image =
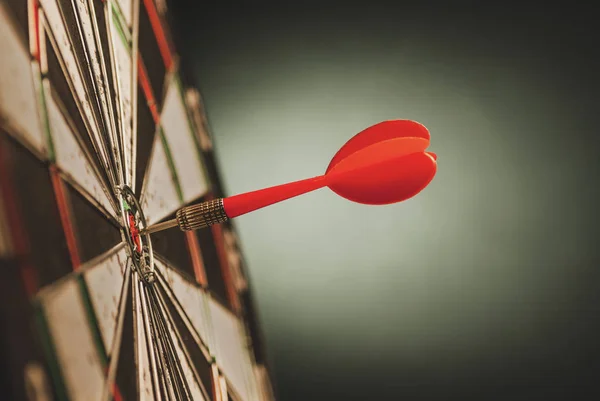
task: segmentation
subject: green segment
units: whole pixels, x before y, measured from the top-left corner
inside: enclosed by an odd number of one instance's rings
[[[40,116],[42,120],[44,127],[48,149],[48,157],[51,162],[55,162],[56,158],[55,150],[52,138],[51,131],[48,114],[46,99],[44,88],[42,84],[42,78],[41,74],[34,74],[34,78],[36,82],[36,86],[38,90],[39,99],[40,103]]]
[[[107,352],[102,340],[98,323],[95,312],[92,305],[87,285],[83,277],[80,274],[77,279],[81,296],[88,320],[89,327],[92,334],[97,351],[103,366],[106,367],[108,364]]]
[[[65,383],[64,384],[62,373],[58,362],[56,358],[56,350],[52,341],[44,312],[42,306],[36,301],[34,304],[35,325],[38,333],[39,333],[42,345],[44,349],[53,381],[58,399],[62,401],[68,401]]]
[[[163,131],[161,127],[159,127],[159,131],[158,133],[160,137],[167,159],[172,178],[176,188],[180,202],[184,203],[184,199],[180,183],[178,178],[173,159],[170,149]]]
[[[114,2],[112,2],[112,10],[113,20],[118,31],[122,39],[130,49],[131,35],[127,26],[127,25],[118,5]]]

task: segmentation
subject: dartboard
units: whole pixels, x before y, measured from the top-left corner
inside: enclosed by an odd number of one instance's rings
[[[267,400],[274,399],[261,334],[248,283],[248,277],[234,227],[229,222],[198,231],[167,230],[149,235],[143,232],[149,226],[172,218],[182,206],[223,196],[202,99],[189,74],[185,74],[167,23],[172,19],[163,0],[0,0],[0,236],[3,385],[8,389],[0,398],[19,400]]]

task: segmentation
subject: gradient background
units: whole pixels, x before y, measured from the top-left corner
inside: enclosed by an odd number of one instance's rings
[[[598,244],[599,154],[598,48],[586,10],[527,9],[488,5],[486,10],[449,11],[435,6],[378,6],[375,2],[281,6],[225,4],[204,6],[200,2],[176,0],[169,6],[177,19],[178,46],[187,57],[203,93],[227,192],[233,194],[321,174],[338,148],[356,132],[385,119],[415,119],[428,127],[432,135],[431,151],[438,153],[438,175],[425,191],[405,203],[377,208],[350,203],[324,189],[236,219],[261,315],[280,400],[471,399],[527,400],[536,399],[569,399],[584,391],[598,392],[600,349],[600,253]]]

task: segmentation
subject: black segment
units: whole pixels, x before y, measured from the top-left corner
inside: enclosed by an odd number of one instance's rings
[[[139,197],[141,193],[144,177],[148,164],[156,131],[156,125],[143,91],[140,85],[138,85],[137,104],[137,133],[136,156],[136,181],[135,194]]]
[[[216,162],[214,154],[211,150],[208,152],[203,152],[204,159],[206,168],[208,173],[211,185],[211,190],[214,196],[218,198],[225,198],[222,183],[220,178],[219,169]]]
[[[100,133],[105,132],[104,122],[102,115],[100,105],[94,84],[92,78],[92,68],[86,55],[87,52],[79,32],[77,20],[75,15],[74,4],[67,0],[57,1],[65,22],[65,27],[68,33],[74,54],[77,61],[82,72],[82,76],[88,95],[91,94],[88,99],[91,106],[100,126]]]
[[[65,187],[68,192],[68,196],[72,209],[72,215],[74,228],[78,239],[79,253],[82,262],[87,261],[105,252],[121,242],[121,235],[119,229],[107,219],[107,217],[103,214],[70,185],[66,184]]]
[[[14,260],[0,259],[0,327],[9,329],[0,331],[0,385],[2,389],[2,398],[7,400],[22,401],[28,400],[26,393],[26,382],[24,372],[27,365],[41,367],[45,374],[47,384],[51,387],[47,390],[52,394],[52,386],[51,377],[44,360],[36,337],[32,331],[33,309],[23,284],[21,266]]]
[[[152,234],[152,243],[153,249],[157,254],[166,258],[170,265],[190,277],[192,281],[195,281],[195,275],[192,261],[187,243],[188,243],[185,233],[178,229],[168,229]],[[174,214],[166,218],[166,220],[175,218],[175,214]]]
[[[20,36],[29,47],[28,20],[28,5],[26,0],[5,0],[8,6],[14,17],[13,20],[16,24],[15,25]]]
[[[219,301],[226,305],[229,305],[226,286],[221,267],[218,252],[216,247],[212,229],[210,228],[204,228],[206,229],[195,230],[201,250],[204,267],[208,283],[209,290],[214,294]]]
[[[146,68],[157,106],[157,110],[161,110],[162,104],[164,86],[166,69],[150,20],[146,7],[140,3],[139,22],[139,52]]]
[[[244,317],[247,323],[247,326],[249,330],[252,343],[252,346],[257,364],[267,365],[267,361],[264,344],[263,334],[260,328],[259,320],[253,299],[249,291],[245,291],[241,294],[241,298],[244,311]]]
[[[27,150],[0,131],[0,151],[4,151],[2,159],[9,165],[1,167],[2,174],[9,173],[18,203],[22,225],[22,231],[26,233],[29,246],[29,254],[31,262],[35,268],[39,279],[39,286],[44,286],[49,284],[72,271],[73,267],[71,263],[70,256],[61,222],[60,215],[54,191],[48,166],[37,159]]]
[[[79,110],[74,96],[69,87],[68,81],[61,67],[55,50],[46,36],[46,50],[48,65],[48,69],[47,76],[52,84],[53,91],[55,91],[57,96],[55,100],[63,106],[75,128],[78,141],[100,173],[104,185],[108,187],[109,180],[105,170],[102,166],[99,156],[95,151],[89,134],[87,130],[82,116]]]
[[[212,393],[212,373],[211,362],[207,360],[199,345],[195,341],[176,308],[167,295],[164,289],[161,286],[160,291],[167,307],[168,311],[172,318],[177,331],[190,358],[194,368],[199,376],[206,393],[210,395],[210,399],[212,400],[214,396]],[[197,291],[201,291],[199,287]]]
[[[133,401],[137,399],[137,381],[135,357],[134,331],[133,290],[133,286],[138,284],[132,280],[127,294],[124,316],[123,327],[119,357],[117,364],[116,379],[117,388],[124,401]]]

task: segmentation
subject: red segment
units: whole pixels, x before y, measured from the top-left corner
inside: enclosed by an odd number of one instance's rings
[[[153,2],[153,0],[144,0],[144,4],[146,8],[154,33],[156,37],[158,46],[165,64],[167,71],[171,69],[173,62],[171,51],[169,44],[166,38],[165,32],[161,22],[160,18]]]
[[[207,280],[202,259],[202,255],[200,246],[196,234],[192,231],[185,231],[187,243],[190,253],[195,276],[197,282],[203,286],[207,286]]]
[[[219,260],[223,278],[227,291],[228,299],[232,309],[238,314],[241,310],[241,304],[233,282],[224,242],[224,237],[221,224],[215,224],[210,227],[212,232]],[[206,200],[211,200],[215,197],[211,194],[206,196]]]
[[[372,145],[378,142],[396,138],[406,138],[411,137],[425,139],[429,145],[430,138],[430,134],[426,127],[417,122],[409,120],[394,120],[390,121],[385,121],[374,125],[364,130],[357,134],[347,142],[342,147],[336,154],[331,161],[327,169],[327,173],[338,163],[350,155],[364,148]]]
[[[39,63],[40,59],[39,48],[40,50],[39,41],[40,37],[39,35],[40,29],[38,8],[39,8],[39,0],[27,0],[28,4],[29,22],[29,27],[31,46],[32,55]]]
[[[155,123],[158,124],[159,120],[159,115],[154,97],[150,83],[144,63],[140,56],[138,56],[137,64],[138,68],[138,79],[144,93],[148,105],[152,115]]]
[[[130,213],[128,213],[129,228],[131,237],[136,246],[136,251],[139,253],[143,252],[142,251],[142,247],[140,235],[134,215]]]
[[[50,168],[51,177],[59,210],[61,221],[65,235],[74,271],[78,269],[81,263],[78,252],[77,243],[72,223],[72,218],[68,204],[65,190],[64,189],[64,184],[61,179],[57,168],[53,164]]]

